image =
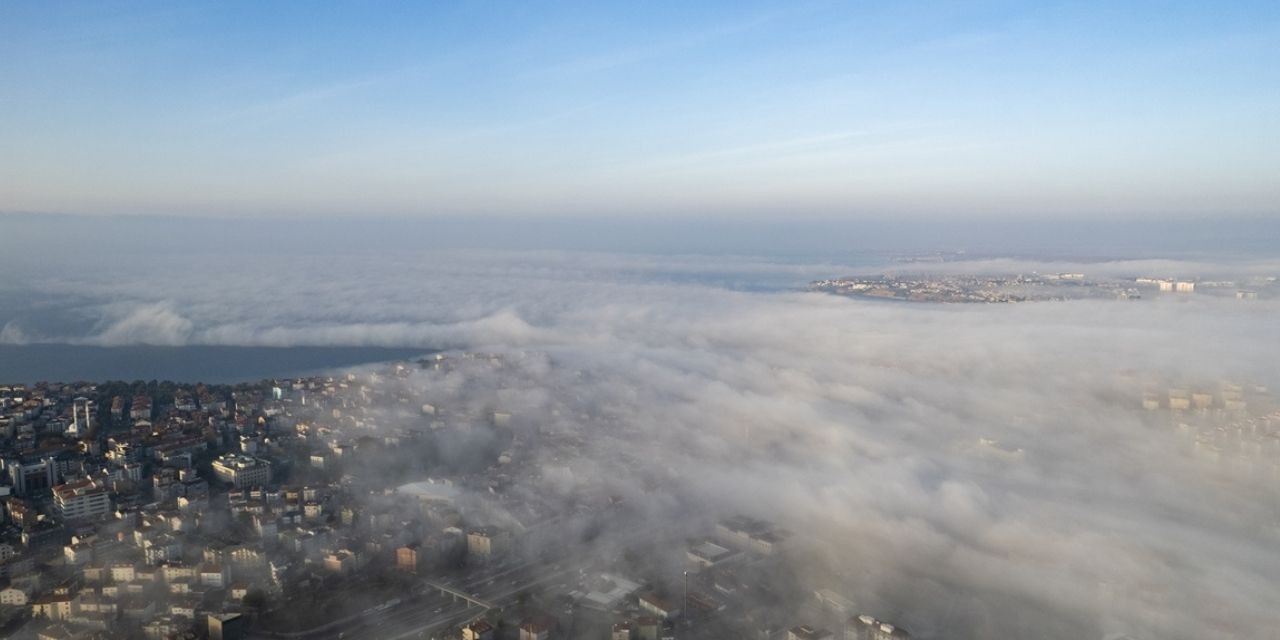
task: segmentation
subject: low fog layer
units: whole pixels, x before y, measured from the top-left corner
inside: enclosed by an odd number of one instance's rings
[[[859,265],[778,264],[756,260],[548,254],[436,254],[423,258],[220,261],[212,257],[47,276],[7,286],[36,303],[6,319],[0,342],[77,341],[90,344],[381,345],[492,351],[512,354],[511,368],[472,372],[468,390],[503,387],[501,407],[527,423],[584,420],[597,436],[598,456],[554,464],[577,469],[570,482],[610,482],[681,534],[712,514],[749,513],[791,528],[814,565],[810,588],[839,588],[864,610],[894,618],[922,638],[1087,637],[1119,632],[1152,637],[1269,637],[1280,625],[1280,489],[1280,449],[1269,441],[1261,454],[1205,456],[1165,413],[1142,410],[1143,390],[1177,387],[1219,389],[1226,380],[1275,387],[1280,342],[1275,339],[1276,302],[1191,295],[1141,300],[950,306],[862,301],[793,290],[809,279],[855,273]],[[620,451],[651,462],[653,470],[685,487],[677,497],[647,493],[641,481],[596,467]],[[1104,264],[1106,272],[1192,277],[1201,269],[1265,273],[1269,266],[1200,264]],[[567,393],[587,414],[560,416],[550,410]],[[455,388],[429,374],[420,382],[446,396]],[[1049,264],[1043,271],[1090,270],[1090,265]]]

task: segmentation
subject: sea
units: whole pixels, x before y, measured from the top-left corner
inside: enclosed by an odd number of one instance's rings
[[[331,347],[149,346],[104,347],[61,344],[34,344],[30,345],[0,345],[0,384],[30,384],[43,381],[73,382],[77,381],[152,380],[192,383],[198,382],[224,384],[322,374],[363,365],[408,360],[428,355],[424,349],[364,347]]]
[[[108,217],[0,214],[0,384],[122,380],[229,383],[306,375],[419,357],[430,352],[421,346],[398,348],[337,345],[362,343],[347,329],[370,323],[389,328],[439,322],[443,326],[514,310],[535,324],[546,307],[597,304],[628,292],[652,296],[671,289],[706,287],[749,293],[796,292],[815,279],[874,272],[907,256],[955,259],[1018,255],[1006,249],[1074,259],[1161,258],[1213,249],[1239,260],[1252,251],[1274,257],[1280,231],[1277,223],[1204,221],[1176,225],[1160,240],[1141,224],[978,225],[946,220],[930,223],[692,221],[490,220],[438,219],[407,221],[229,221],[136,216]],[[276,327],[314,329],[302,343],[332,346],[231,346],[270,343]],[[368,340],[364,344],[398,344],[392,340]],[[628,286],[621,294],[601,293]]]

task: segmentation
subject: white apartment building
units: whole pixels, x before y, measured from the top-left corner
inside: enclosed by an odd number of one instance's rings
[[[59,515],[65,520],[77,520],[97,518],[105,515],[111,512],[111,504],[109,492],[106,487],[89,479],[75,482],[59,485],[53,489],[55,507]]]
[[[228,453],[217,458],[212,464],[212,468],[216,477],[220,480],[230,484],[237,488],[266,485],[271,479],[271,466],[268,461],[241,454]]]

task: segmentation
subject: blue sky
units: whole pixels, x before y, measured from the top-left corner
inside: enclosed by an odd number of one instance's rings
[[[916,217],[1190,217],[1280,214],[1280,3],[847,3],[843,2],[501,3],[32,3],[0,2],[0,211],[221,216],[418,216],[463,214],[847,219]]]

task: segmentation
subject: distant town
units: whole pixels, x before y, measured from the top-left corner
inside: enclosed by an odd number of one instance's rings
[[[390,365],[378,371],[224,386],[160,382],[0,385],[0,492],[4,506],[0,543],[0,636],[46,640],[90,638],[363,638],[447,638],[465,640],[588,638],[619,640],[753,638],[785,640],[907,639],[911,634],[877,612],[860,611],[836,590],[796,591],[787,577],[792,532],[774,523],[741,514],[709,521],[698,536],[670,539],[625,499],[590,481],[556,498],[540,490],[555,474],[574,475],[592,444],[586,431],[562,424],[536,426],[496,404],[433,404],[411,378],[424,370],[466,383],[466,371],[504,368],[504,355],[465,354]],[[632,532],[632,544],[603,553],[583,553],[604,527]],[[646,470],[646,462],[622,456],[602,463]],[[587,422],[609,418],[566,406]]]
[[[1090,277],[1078,272],[1002,275],[936,274],[910,272],[830,279],[811,282],[809,290],[839,295],[877,299],[941,303],[1006,303],[1084,299],[1136,300],[1158,294],[1195,294],[1221,296],[1247,300],[1274,296],[1277,286],[1275,277],[1249,278],[1241,281],[1227,280],[1173,279],[1146,277],[1137,277],[1125,279]]]
[[[1158,381],[1148,380],[1141,384],[1141,402],[1144,409],[1175,433],[1179,444],[1194,458],[1226,468],[1252,473],[1257,472],[1269,478],[1280,478],[1280,413],[1267,387],[1261,384],[1220,381],[1216,383],[1189,385],[1163,384]]]

